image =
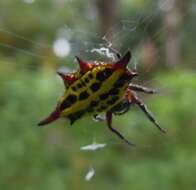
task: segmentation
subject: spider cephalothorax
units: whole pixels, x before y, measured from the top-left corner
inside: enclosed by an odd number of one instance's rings
[[[72,124],[78,119],[88,114],[92,115],[96,118],[99,113],[105,112],[108,127],[112,131],[127,143],[132,144],[120,134],[117,130],[112,127],[112,113],[117,115],[125,113],[129,110],[130,105],[134,104],[138,105],[152,122],[163,132],[166,132],[159,125],[152,115],[147,109],[145,105],[136,95],[135,91],[140,91],[146,93],[154,93],[154,90],[137,85],[132,84],[131,81],[133,77],[137,76],[137,73],[127,68],[128,63],[131,57],[131,53],[128,51],[123,58],[119,58],[118,62],[112,63],[89,63],[80,59],[76,57],[78,61],[80,66],[80,70],[73,73],[66,74],[64,73],[58,72],[64,82],[66,89],[65,93],[59,101],[54,111],[45,119],[38,124],[43,125],[48,124],[52,122],[61,117],[68,118]]]

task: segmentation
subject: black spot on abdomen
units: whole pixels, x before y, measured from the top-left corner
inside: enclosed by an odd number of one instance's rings
[[[77,96],[73,95],[69,95],[66,99],[68,101],[72,104],[74,104],[77,100]]]
[[[93,92],[95,92],[99,90],[101,86],[101,83],[95,82],[97,83],[93,83],[90,87]]]
[[[70,94],[72,95],[70,95],[61,103],[60,108],[61,111],[69,107],[77,101],[77,96]]]
[[[93,79],[93,76],[91,72],[88,76],[90,78],[88,79]]]
[[[110,93],[104,93],[99,96],[100,100],[104,100],[108,98],[109,94]]]
[[[71,103],[69,101],[65,100],[61,103],[59,110],[60,108],[61,111],[71,106]]]
[[[105,80],[111,76],[113,72],[112,69],[106,68],[105,70],[101,71],[99,71],[96,75],[96,79],[100,81],[104,81]]]
[[[88,80],[90,79],[86,78],[84,79],[85,83],[88,83],[90,81]]]
[[[82,83],[78,83],[77,86],[78,88],[82,88],[83,84]]]
[[[83,100],[88,98],[89,96],[88,92],[84,91],[82,92],[81,92],[79,96],[79,100]]]
[[[74,86],[71,87],[73,91],[76,91],[76,87]]]

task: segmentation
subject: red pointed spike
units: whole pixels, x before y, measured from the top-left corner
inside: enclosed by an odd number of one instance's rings
[[[74,76],[75,75],[70,74],[66,74],[59,71],[56,73],[63,79],[65,86],[66,86],[73,83],[76,79]]]
[[[88,71],[92,68],[92,65],[82,60],[78,57],[76,55],[76,58],[80,66],[81,73],[82,72],[84,73]]]
[[[115,63],[114,67],[117,68],[126,68],[126,67],[128,64],[131,58],[131,54],[129,50],[124,56],[124,57],[119,60],[119,61]]]
[[[56,120],[60,117],[60,114],[59,110],[56,109],[55,111],[51,113],[48,117],[38,123],[38,126],[40,126],[48,124]]]

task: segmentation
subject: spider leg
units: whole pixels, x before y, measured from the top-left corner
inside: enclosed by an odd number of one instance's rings
[[[124,114],[130,110],[130,104],[128,100],[126,99],[124,99],[124,100],[114,107],[113,108],[111,111],[116,115],[120,115]]]
[[[133,93],[130,89],[128,89],[127,94],[127,98],[129,99],[130,103],[134,103],[138,105],[140,108],[145,114],[148,118],[161,132],[166,133],[166,130],[160,127],[160,126],[156,120],[151,112],[149,111],[147,107],[141,99],[140,99],[134,94]]]
[[[109,129],[113,132],[126,143],[129,145],[134,146],[136,145],[132,143],[125,138],[122,134],[112,127],[112,111],[111,113],[110,111],[106,113],[107,124]]]
[[[131,106],[128,106],[123,109],[119,111],[115,111],[114,114],[117,115],[122,115],[129,111],[130,107]]]
[[[157,93],[157,90],[145,87],[140,85],[134,84],[130,84],[129,87],[129,89],[136,91],[143,92],[148,94],[152,94]]]

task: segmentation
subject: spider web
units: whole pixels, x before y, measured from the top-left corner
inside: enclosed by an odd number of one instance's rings
[[[137,18],[129,19],[122,19],[118,25],[113,27],[110,32],[110,39],[107,38],[108,34],[101,36],[97,33],[86,30],[71,28],[66,25],[56,29],[56,38],[52,44],[40,43],[26,37],[18,33],[13,32],[11,29],[1,26],[0,27],[0,32],[26,43],[35,46],[35,50],[31,50],[15,46],[10,45],[6,43],[0,41],[0,47],[4,49],[8,49],[13,50],[18,54],[29,56],[33,58],[46,58],[49,56],[38,52],[44,49],[53,52],[60,61],[71,55],[74,60],[74,55],[78,55],[87,59],[96,56],[101,56],[103,60],[107,59],[115,61],[116,57],[115,53],[111,51],[110,46],[120,49],[124,46],[120,42],[127,38],[130,34],[134,38],[141,29],[140,27],[142,26],[144,35],[146,33],[148,28],[152,22],[153,18],[160,16],[163,12],[170,8],[170,1],[166,1],[160,0],[157,4],[153,4],[148,9],[152,10],[151,13],[144,17],[142,13],[137,16]],[[114,138],[108,140],[107,141],[105,137],[101,138],[91,129],[95,126],[87,127],[88,128],[83,127],[81,135],[89,136],[89,133],[93,135],[87,138],[86,142],[79,147],[72,147],[75,145],[66,145],[66,149],[74,149],[79,152],[84,151],[90,151],[97,152],[98,155],[102,149],[107,149],[120,144],[123,144],[120,139]],[[140,67],[140,49],[139,45],[132,49],[131,45],[123,48],[126,49],[131,49],[132,53],[132,59],[129,67],[136,68]],[[151,39],[155,39],[160,37],[163,33],[167,32],[167,28],[163,26],[151,35]],[[93,167],[93,163],[89,162],[89,170],[86,175],[85,180],[90,181],[96,171]],[[135,83],[139,82],[140,84],[147,85],[157,80],[153,76],[151,80],[145,81],[136,80]],[[159,54],[164,47],[161,44],[156,51],[157,55],[157,63],[161,57]],[[33,6],[36,0],[24,0],[24,3],[28,3],[28,6]],[[168,90],[170,85],[159,87],[160,93]],[[153,148],[148,146],[143,145],[138,145],[137,150],[149,148]],[[130,132],[132,128],[136,128],[137,123],[133,120],[131,123]],[[23,63],[22,67],[27,68],[32,66]],[[182,15],[182,17],[186,17],[190,10]],[[143,38],[136,43],[141,44],[143,40]],[[98,43],[91,40],[88,39],[96,39],[94,41],[98,41]],[[102,126],[101,130],[105,132],[104,128]],[[73,2],[67,0],[68,4]],[[63,66],[64,69],[70,69],[64,66]],[[129,139],[129,134],[125,136]],[[74,35],[72,35],[72,31],[74,31]],[[94,127],[98,128],[98,124]],[[130,149],[134,153],[134,149]],[[103,126],[106,125],[103,121]],[[71,129],[65,129],[68,130],[73,130]],[[90,128],[92,131],[89,132]]]

